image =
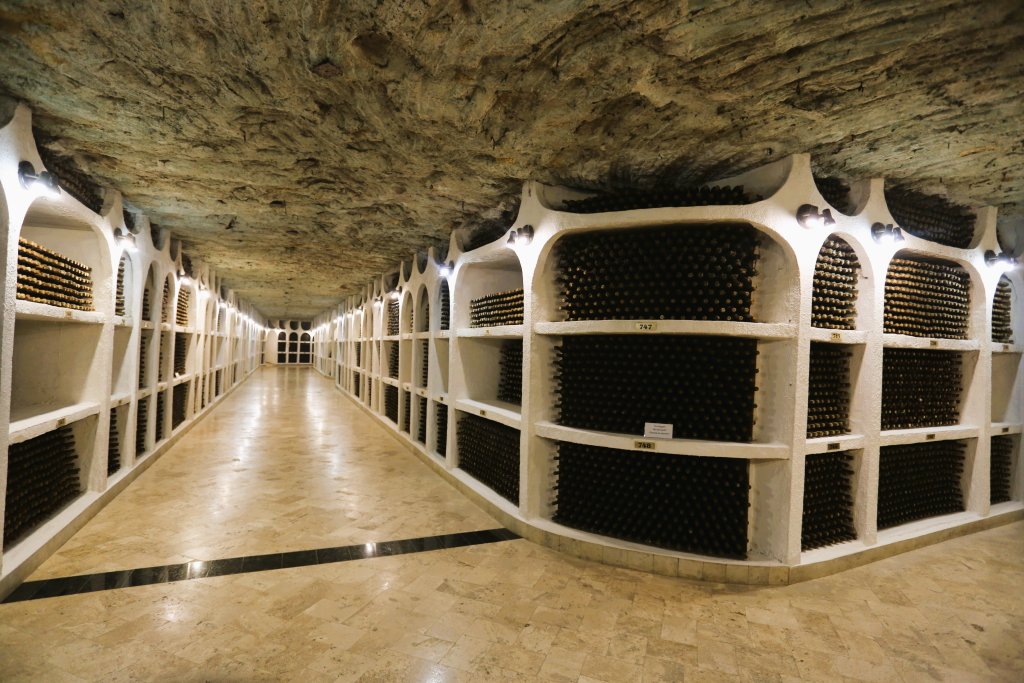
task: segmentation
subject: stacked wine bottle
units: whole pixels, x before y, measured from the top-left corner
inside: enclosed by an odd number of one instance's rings
[[[749,481],[749,462],[743,459],[680,456],[668,454],[629,451],[563,442],[558,444],[555,460],[557,476],[553,500],[554,520],[570,527],[658,547],[721,557],[746,558],[747,548]]]
[[[410,433],[412,396],[411,392],[403,391],[403,396],[404,402],[401,429],[406,433]]]
[[[387,418],[396,424],[398,423],[398,414],[399,410],[398,403],[398,388],[389,384],[384,384],[384,413]]]
[[[429,331],[429,325],[430,315],[429,302],[425,295],[420,299],[420,308],[417,312],[418,320],[418,327],[417,332],[425,332]]]
[[[475,415],[460,414],[456,427],[459,467],[506,499],[515,504],[519,503],[520,433],[515,429]]]
[[[750,443],[753,436],[758,349],[756,340],[730,337],[662,335],[656,336],[617,335],[565,336],[561,346],[555,349],[556,400],[559,424],[585,429],[643,435],[646,422],[673,424],[673,437]]]
[[[1013,343],[1011,310],[1012,304],[1012,288],[1009,280],[1004,274],[998,282],[992,305],[992,341],[1006,344]]]
[[[362,367],[362,342],[357,342],[355,345],[355,356],[356,358],[355,363],[357,367]]]
[[[883,350],[883,363],[881,425],[882,430],[907,429],[952,425],[959,423],[959,408],[962,380],[962,356],[959,352],[887,348]]]
[[[63,308],[86,311],[93,311],[93,288],[91,268],[43,246],[23,238],[19,238],[16,292],[16,298]]]
[[[359,372],[353,370],[353,392],[358,399],[361,395],[361,378]]]
[[[435,403],[435,418],[436,422],[435,443],[435,451],[442,457],[446,456],[448,425],[448,406],[440,403]]]
[[[760,199],[744,192],[743,186],[703,186],[683,188],[666,188],[653,190],[633,189],[611,191],[581,199],[564,200],[563,211],[587,214],[650,208],[737,205],[747,204]]]
[[[850,187],[848,183],[840,178],[832,176],[824,176],[814,175],[814,182],[819,192],[829,205],[844,214],[851,215],[854,208],[850,202]]]
[[[165,428],[164,415],[166,400],[166,391],[157,392],[155,420],[155,443],[158,443],[164,439],[165,435]]]
[[[101,213],[103,200],[103,190],[95,184],[84,173],[80,171],[72,160],[58,155],[40,146],[38,150],[44,167],[58,178],[60,189],[66,192],[96,214]]]
[[[126,259],[123,255],[119,262],[116,282],[115,297],[115,305],[114,314],[117,316],[126,316],[125,289]]]
[[[426,445],[427,419],[427,399],[417,395],[416,397],[418,412],[418,419],[416,440],[421,444]]]
[[[189,323],[190,296],[190,290],[185,287],[181,287],[178,292],[178,296],[175,321],[178,326],[183,327],[187,327]]]
[[[137,407],[135,441],[135,455],[136,459],[140,458],[146,451],[146,440],[148,425],[148,407],[149,397],[139,399]]]
[[[400,315],[400,303],[397,297],[388,299],[386,322],[386,334],[390,336],[399,335]]]
[[[472,300],[470,306],[470,327],[485,327],[523,324],[523,314],[524,292],[521,288],[488,295]]]
[[[162,316],[161,323],[169,323],[171,318],[171,299],[170,279],[165,279],[162,293],[161,310]]]
[[[958,512],[964,510],[961,482],[966,444],[961,441],[939,441],[881,447],[880,452],[877,519],[878,529],[884,529],[924,518]]]
[[[849,433],[850,373],[850,360],[852,353],[843,346],[812,341],[810,348],[810,357],[807,420],[807,438],[816,438],[834,436]]]
[[[428,340],[420,340],[420,374],[418,378],[418,386],[424,388],[428,387],[429,369],[429,344]]]
[[[175,429],[184,422],[187,412],[187,408],[189,387],[189,383],[187,382],[174,386],[172,390],[172,430]]]
[[[109,476],[115,473],[119,470],[121,465],[120,452],[120,434],[118,424],[118,409],[112,408],[109,414],[109,423],[107,463],[107,474]]]
[[[852,476],[853,455],[849,451],[806,455],[805,467],[801,545],[804,551],[855,539],[856,535],[853,521]]]
[[[522,340],[509,340],[502,343],[499,364],[499,379],[497,393],[498,400],[520,405],[522,401],[522,385],[523,345]]]
[[[174,338],[174,366],[173,371],[175,377],[184,376],[187,371],[188,345],[188,336],[184,333],[175,333]]]
[[[8,457],[6,499],[4,514],[4,547],[11,545],[39,524],[49,518],[81,493],[79,470],[74,437],[71,427],[66,426],[29,440],[8,446]]]
[[[151,310],[151,306],[152,292],[148,284],[144,289],[141,304],[141,319],[143,320],[152,321]]]
[[[394,378],[398,378],[399,372],[399,355],[400,351],[398,343],[394,342],[387,342],[386,344],[388,351],[387,361],[388,373],[388,377]]]
[[[159,337],[158,364],[157,381],[162,382],[166,381],[167,367],[165,361],[165,354],[168,350],[168,346],[170,342],[170,337],[166,334]]]
[[[954,204],[941,197],[921,193],[901,188],[887,188],[885,190],[885,201],[892,216],[903,230],[920,238],[948,246],[964,249],[969,248],[973,239],[976,217],[974,213],[965,207]]]
[[[859,270],[859,262],[854,251],[846,241],[833,236],[827,239],[820,251],[816,261],[812,287],[812,316],[811,323],[813,327],[850,330],[855,328],[856,315],[857,285]]]
[[[1010,501],[1012,494],[1013,458],[1014,442],[1014,437],[1009,435],[991,436],[990,445],[990,504],[995,504]]]
[[[923,337],[962,339],[967,338],[970,309],[970,278],[967,272],[957,264],[926,259],[919,257],[904,256],[892,258],[886,277],[884,300],[884,332]]]
[[[557,269],[556,281],[560,288],[559,308],[565,320],[675,319],[752,322],[751,300],[758,256],[758,234],[751,226],[732,224],[702,224],[573,234],[560,239],[556,249]]]
[[[214,376],[214,392],[215,396],[220,396],[222,392],[222,379],[223,371],[217,371]]]
[[[152,342],[153,334],[151,330],[142,330],[140,340],[138,367],[138,388],[142,389],[146,387],[147,383],[147,372],[149,349]]]
[[[451,309],[449,288],[447,279],[442,279],[440,283],[440,330],[445,331],[450,329],[450,311]]]
[[[373,404],[373,381],[368,379],[366,387],[366,404],[372,406]]]

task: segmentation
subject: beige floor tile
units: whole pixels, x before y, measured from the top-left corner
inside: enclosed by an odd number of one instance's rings
[[[921,549],[824,578],[790,586],[755,587],[705,584],[581,561],[522,540],[426,553],[230,576],[0,605],[0,681],[428,681],[585,683],[589,681],[904,681],[1024,681],[1024,586],[1024,523],[1019,522]],[[498,524],[403,449],[323,380],[308,371],[265,371],[248,381],[49,559],[33,578],[229,556],[395,539],[494,527]]]

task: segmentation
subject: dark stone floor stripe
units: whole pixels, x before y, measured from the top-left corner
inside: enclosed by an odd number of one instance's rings
[[[400,540],[239,557],[97,573],[24,582],[2,602],[9,603],[131,587],[176,582],[196,579],[306,566],[318,565],[470,546],[519,539],[517,535],[503,528]]]

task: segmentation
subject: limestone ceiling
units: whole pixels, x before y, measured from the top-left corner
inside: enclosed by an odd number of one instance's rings
[[[819,168],[851,178],[883,175],[972,204],[996,204],[1008,221],[1022,218],[1024,156],[1024,5],[1019,0],[896,2],[753,1],[487,2],[481,0],[425,1],[57,2],[0,1],[0,88],[30,104],[47,147],[74,153],[80,166],[173,232],[224,275],[227,282],[270,317],[309,317],[424,246],[445,240],[454,227],[475,225],[508,207],[524,179],[581,184],[712,178],[748,168],[793,152],[811,152]]]

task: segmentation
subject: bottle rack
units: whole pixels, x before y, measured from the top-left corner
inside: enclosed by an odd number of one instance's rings
[[[309,365],[313,363],[314,349],[314,342],[312,334],[305,326],[309,325],[309,321],[285,320],[269,321],[270,329],[263,343],[252,343],[253,349],[251,353],[246,349],[246,357],[251,357],[255,366],[257,356],[263,358],[265,363],[283,365]]]
[[[154,461],[172,440],[156,443],[156,398],[163,392],[174,395],[165,429],[175,425],[179,433],[204,412],[188,373],[176,379],[173,390],[167,384],[172,368],[180,371],[183,352],[187,371],[208,375],[215,358],[207,351],[216,309],[223,313],[225,339],[250,341],[260,337],[262,326],[256,313],[222,286],[216,274],[203,264],[191,270],[191,286],[176,277],[187,257],[176,242],[167,239],[157,248],[148,218],[126,212],[117,192],[77,192],[91,204],[86,205],[70,191],[70,184],[82,190],[88,183],[64,175],[74,169],[64,160],[59,170],[41,158],[31,135],[31,112],[22,105],[0,132],[0,150],[16,163],[0,166],[0,231],[10,254],[21,253],[19,268],[10,270],[3,285],[9,305],[4,327],[13,331],[0,346],[0,374],[8,383],[0,412],[7,419],[1,466],[7,473],[4,497],[11,502],[34,491],[56,491],[28,522],[13,520],[25,510],[9,502],[4,528],[5,547],[0,558],[0,596],[5,595],[45,560],[47,556]],[[74,436],[73,458],[65,453],[62,468],[48,469],[43,458],[33,458],[25,471],[19,452],[68,432]],[[54,195],[20,184],[16,161],[27,160],[38,170],[56,171],[62,190]],[[29,270],[39,274],[51,293],[69,297],[42,302],[18,298],[18,286],[29,284]],[[222,362],[253,370],[255,363],[227,349]],[[70,286],[59,285],[60,278],[68,278]]]
[[[337,345],[335,384],[379,418],[381,409],[364,400],[373,371],[365,358],[385,337],[372,323],[377,299],[395,288],[402,293],[402,324],[399,382],[413,402],[411,434],[392,429],[403,443],[514,531],[532,540],[590,559],[693,577],[755,583],[784,583],[817,576],[972,530],[1024,517],[1020,435],[1024,419],[1022,270],[1002,272],[985,261],[984,251],[997,250],[994,209],[950,209],[955,219],[938,221],[933,198],[899,194],[897,209],[888,206],[886,182],[814,178],[807,155],[797,155],[674,199],[646,192],[612,199],[531,182],[524,185],[518,216],[504,236],[469,250],[457,230],[444,252],[430,250],[422,268],[402,269],[396,284],[380,278],[314,321],[313,334]],[[659,513],[642,520],[646,497],[631,498],[614,487],[645,486],[642,462],[663,460],[677,473],[720,466],[736,480],[704,486],[705,503],[690,507],[684,495],[668,496]],[[519,457],[466,459],[466,445],[481,428],[505,434]],[[700,510],[733,510],[702,526],[699,543],[657,531],[658,520],[699,519]],[[910,454],[916,448],[951,455],[939,483],[926,479]],[[734,399],[743,429],[701,433],[707,415],[720,417]],[[501,293],[522,290],[523,314],[493,311]],[[909,221],[899,242],[887,243],[875,224],[902,226],[895,212]],[[509,372],[521,347],[520,403],[513,402]],[[421,341],[429,341],[428,382],[420,387]],[[1004,483],[1009,466],[1010,501],[989,495]],[[931,405],[910,411],[906,403],[924,391]],[[619,474],[598,481],[597,461]],[[734,347],[744,360],[721,362]],[[905,497],[892,493],[910,480]]]

